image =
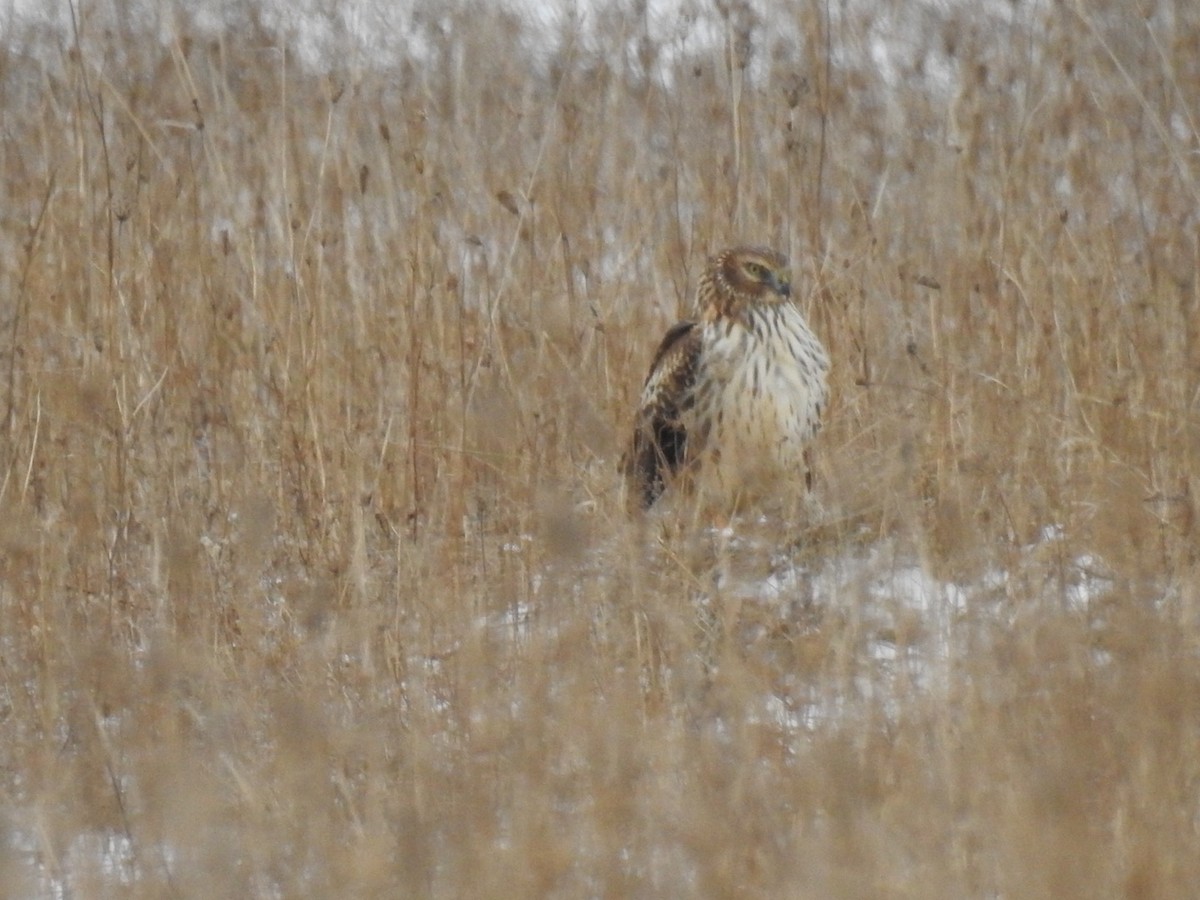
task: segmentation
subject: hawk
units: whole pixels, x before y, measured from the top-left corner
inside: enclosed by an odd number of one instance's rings
[[[642,508],[649,508],[672,485],[729,511],[772,497],[783,497],[807,483],[808,471],[805,448],[818,429],[828,397],[827,377],[830,365],[828,354],[792,301],[787,257],[762,247],[736,247],[710,258],[697,286],[697,318],[672,325],[657,349],[641,394],[632,439],[621,463],[624,474]]]

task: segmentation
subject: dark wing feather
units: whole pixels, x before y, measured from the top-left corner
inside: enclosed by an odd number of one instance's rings
[[[681,416],[691,404],[701,347],[700,330],[696,322],[684,321],[673,326],[664,337],[656,353],[643,388],[631,443],[622,460],[622,468],[631,488],[636,492],[643,508],[649,508],[662,493],[669,481],[687,461],[687,435]]]

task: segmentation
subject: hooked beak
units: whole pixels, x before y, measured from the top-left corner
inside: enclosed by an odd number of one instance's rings
[[[790,298],[791,294],[790,282],[788,273],[777,273],[772,280],[772,287],[779,295],[785,298]]]

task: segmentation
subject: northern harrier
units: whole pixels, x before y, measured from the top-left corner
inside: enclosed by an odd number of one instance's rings
[[[669,329],[660,344],[643,387],[632,439],[621,466],[643,508],[649,508],[672,484],[727,509],[739,508],[772,497],[784,497],[804,487],[808,476],[805,447],[817,431],[828,396],[827,375],[830,366],[828,354],[791,300],[787,258],[775,251],[756,247],[737,247],[712,256],[698,284],[697,319],[679,322]]]

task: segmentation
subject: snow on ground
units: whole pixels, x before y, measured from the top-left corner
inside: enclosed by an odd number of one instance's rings
[[[1014,571],[988,567],[968,581],[940,579],[920,554],[892,539],[848,543],[839,552],[827,555],[764,548],[761,537],[739,536],[729,529],[706,533],[714,554],[708,589],[696,589],[689,599],[698,623],[717,620],[733,605],[749,624],[737,636],[749,653],[774,630],[819,636],[832,617],[856,642],[850,655],[857,659],[852,691],[839,693],[801,673],[786,678],[752,715],[767,718],[799,736],[825,722],[869,707],[893,715],[917,693],[945,694],[970,653],[980,625],[1005,629],[1016,627],[1020,617],[1046,603],[1101,624],[1094,611],[1114,584],[1104,561],[1092,554],[1071,555],[1063,528],[1053,524],[1043,529],[1037,540],[1017,552]],[[595,590],[595,582],[612,576],[603,562],[595,564],[586,584],[533,572],[529,600],[477,618],[474,627],[500,642],[554,641],[564,620],[562,590]],[[611,561],[617,556],[610,548],[599,553]],[[556,613],[546,608],[552,597]],[[761,563],[742,566],[748,558]]]
[[[856,636],[850,652],[853,670],[848,680],[831,691],[829,681],[813,680],[811,673],[785,671],[757,702],[737,712],[745,721],[777,728],[786,741],[802,741],[814,731],[868,713],[897,717],[922,696],[935,698],[952,690],[957,661],[970,651],[971,630],[990,620],[1001,628],[1010,627],[1030,586],[1045,583],[1043,602],[1058,602],[1064,610],[1089,617],[1114,584],[1103,561],[1091,554],[1069,555],[1065,530],[1052,524],[1016,556],[1019,571],[987,570],[966,584],[938,578],[920,556],[891,539],[849,544],[831,555],[764,548],[755,537],[741,537],[729,529],[706,536],[719,551],[707,590],[698,590],[689,599],[698,618],[729,602],[752,611],[753,628],[769,631],[775,623],[824,638],[823,629]],[[34,896],[67,897],[68,885],[94,878],[97,883],[134,885],[142,866],[169,865],[167,859],[134,858],[128,839],[117,832],[93,832],[78,836],[62,860],[66,875],[34,861]],[[476,618],[469,628],[493,642],[523,645],[532,641],[554,641],[566,619],[559,615],[563,590],[596,588],[547,570],[530,574],[530,599]],[[54,858],[39,852],[35,826],[10,832],[11,850],[31,861]],[[411,661],[434,682],[440,681],[445,656],[455,653],[470,635],[462,634],[437,657]],[[504,553],[521,554],[536,542],[530,535],[500,545]],[[704,722],[718,735],[734,725],[723,712]],[[746,652],[771,652],[749,632],[739,635]],[[767,564],[756,571],[739,569],[740,561],[757,556]],[[612,566],[596,565],[590,578],[612,577]],[[398,687],[400,692],[428,687],[409,683]],[[1048,568],[1047,558],[1063,561]]]
[[[1074,614],[1089,615],[1114,585],[1105,563],[1093,554],[1070,556],[1061,526],[1045,527],[1037,541],[1019,550],[1015,571],[988,568],[970,581],[957,582],[940,579],[919,555],[890,539],[850,546],[837,554],[802,563],[789,554],[776,555],[768,575],[743,579],[729,578],[719,590],[769,611],[770,615],[819,630],[823,619],[833,616],[854,624],[851,630],[861,638],[860,661],[849,694],[814,688],[798,680],[765,699],[763,709],[780,725],[799,734],[832,719],[870,708],[894,715],[917,694],[940,695],[949,692],[982,622],[1007,630],[1030,605],[1048,602]],[[1047,557],[1061,561],[1047,567]]]

